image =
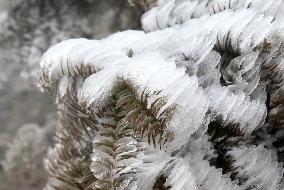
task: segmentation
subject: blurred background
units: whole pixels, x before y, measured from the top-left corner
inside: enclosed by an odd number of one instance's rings
[[[0,190],[35,190],[42,189],[47,179],[47,175],[44,170],[43,163],[47,148],[53,145],[53,136],[57,122],[56,113],[56,108],[51,97],[46,93],[41,92],[38,86],[38,81],[39,61],[42,53],[54,44],[66,39],[82,37],[92,39],[101,39],[112,33],[128,29],[140,29],[140,18],[144,11],[153,5],[153,1],[136,0],[0,0],[0,115]]]

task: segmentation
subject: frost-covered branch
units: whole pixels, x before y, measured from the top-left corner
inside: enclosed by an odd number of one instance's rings
[[[41,62],[41,85],[55,97],[58,105],[61,124],[57,131],[57,144],[49,153],[46,162],[46,166],[51,178],[47,188],[54,189],[119,189],[248,189],[252,188],[279,189],[283,188],[283,166],[277,162],[281,160],[278,147],[257,145],[257,133],[267,127],[279,132],[283,124],[283,101],[281,89],[283,88],[283,39],[281,14],[282,4],[279,0],[267,4],[263,1],[158,1],[158,6],[143,15],[142,22],[145,31],[127,31],[116,33],[103,40],[74,39],[61,42],[48,50],[43,56]],[[264,166],[270,174],[261,172]],[[276,137],[277,141],[283,137]],[[278,151],[278,158],[274,151]]]

